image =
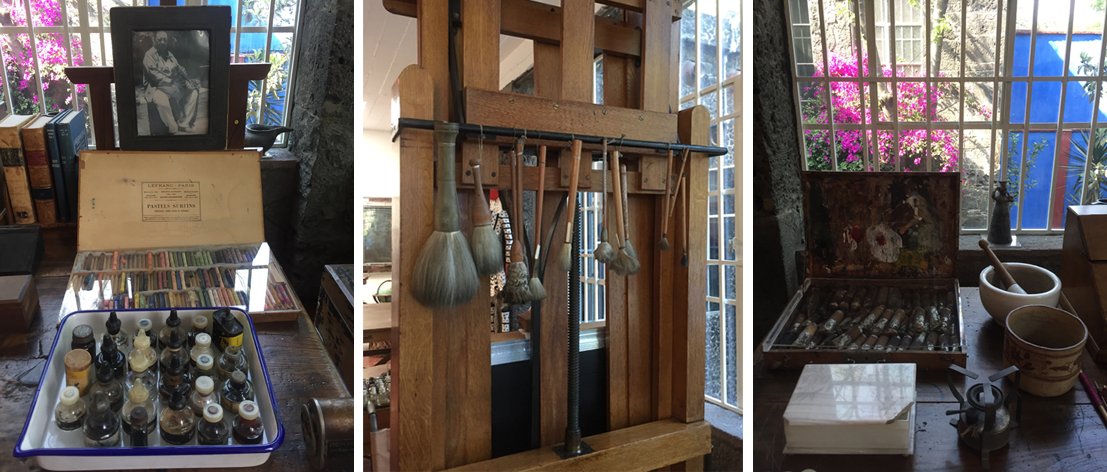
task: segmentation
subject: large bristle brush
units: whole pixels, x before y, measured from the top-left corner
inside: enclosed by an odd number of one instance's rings
[[[493,230],[491,212],[483,190],[481,175],[481,160],[474,159],[469,162],[474,176],[474,192],[470,207],[472,229],[470,237],[470,245],[476,269],[479,274],[486,276],[496,274],[504,269],[504,255],[500,236]]]
[[[465,304],[473,298],[479,287],[478,275],[469,245],[460,227],[455,175],[456,140],[458,132],[458,124],[437,122],[434,131],[438,147],[438,158],[436,178],[438,188],[434,219],[434,231],[423,246],[416,260],[413,273],[411,293],[417,302],[430,308],[451,307]]]
[[[531,275],[529,286],[532,301],[542,300],[546,298],[547,294],[541,282],[538,277],[538,263],[541,250],[541,230],[543,210],[546,164],[546,156],[547,150],[546,146],[540,146],[538,160],[538,181],[534,222],[533,240],[535,244],[535,248],[533,261],[531,265]]]
[[[628,259],[623,264],[626,275],[632,275],[637,274],[640,270],[641,266],[636,253],[631,242],[631,237],[629,231],[629,214],[626,167],[623,164],[620,168],[620,176],[622,191],[623,220],[625,244],[623,253]]]
[[[509,216],[511,223],[512,236],[511,259],[505,274],[505,282],[502,292],[505,303],[513,305],[525,303],[531,300],[532,296],[529,288],[529,274],[525,259],[525,253],[523,249],[525,228],[524,219],[522,212],[523,200],[521,180],[520,176],[521,172],[520,162],[521,156],[512,151],[510,153],[511,167],[511,196],[512,210]]]
[[[602,207],[603,213],[601,223],[600,242],[594,250],[594,257],[598,262],[606,264],[615,258],[616,255],[613,247],[608,241],[608,221],[607,180],[607,141],[603,140],[603,147],[602,176],[602,196],[603,200]]]
[[[572,253],[571,246],[571,242],[573,231],[573,222],[578,209],[575,204],[577,192],[579,181],[579,171],[582,145],[582,141],[574,139],[572,142],[572,160],[568,192],[569,202],[572,204],[566,222],[566,230],[564,244],[558,257],[559,265],[562,270],[568,271],[571,269],[572,259],[576,255]]]
[[[624,225],[622,224],[624,212],[622,199],[621,182],[620,178],[618,174],[620,153],[614,150],[611,155],[612,162],[611,169],[611,178],[613,186],[613,198],[615,209],[615,222],[614,226],[616,230],[615,240],[619,247],[614,258],[607,265],[608,268],[618,274],[623,275],[628,275],[628,271],[633,265],[625,249]]]

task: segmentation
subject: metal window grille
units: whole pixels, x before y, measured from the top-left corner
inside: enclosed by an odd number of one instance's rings
[[[705,394],[707,400],[722,407],[741,412],[742,384],[742,362],[741,281],[742,267],[739,223],[742,219],[742,194],[740,190],[741,148],[734,145],[741,140],[742,118],[742,85],[740,29],[743,22],[739,2],[720,0],[697,0],[685,3],[681,23],[681,66],[680,79],[681,109],[703,104],[708,110],[711,121],[710,135],[711,145],[720,145],[731,150],[727,155],[710,158],[708,174],[707,255],[707,279],[706,296],[707,306],[705,376]],[[805,32],[804,24],[794,24],[792,30],[801,34]]]
[[[787,3],[792,26],[790,47],[796,74],[793,83],[804,169],[821,170],[958,171],[963,177],[961,232],[981,233],[995,212],[991,196],[999,180],[1007,181],[1016,198],[1011,211],[1012,228],[1016,233],[1047,234],[1062,230],[1066,205],[1085,203],[1107,196],[1107,178],[1102,171],[1107,161],[1107,135],[1102,116],[1104,40],[1107,35],[1107,13],[1075,1],[1010,0],[988,3],[965,0],[882,0],[860,3],[856,0],[793,0]],[[921,70],[903,69],[897,66],[917,50],[921,39]],[[922,20],[921,36],[900,28]],[[904,113],[914,103],[922,103],[922,113]],[[896,44],[896,54],[888,54],[887,44]],[[852,101],[839,99],[852,92]]]
[[[68,0],[64,4],[59,0],[6,0],[0,3],[0,43],[5,72],[0,89],[0,111],[3,115],[41,113],[67,108],[88,108],[88,96],[85,87],[68,83],[64,73],[64,66],[109,66],[113,65],[109,9],[118,6],[146,6],[148,0]],[[273,67],[267,79],[251,84],[248,108],[248,123],[285,124],[291,107],[291,95],[285,92],[292,89],[294,80],[293,54],[297,46],[299,15],[299,0],[187,0],[186,5],[229,5],[233,9],[231,62],[273,62]],[[96,147],[90,119],[89,146]]]

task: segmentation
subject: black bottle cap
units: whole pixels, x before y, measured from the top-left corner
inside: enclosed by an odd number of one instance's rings
[[[88,325],[77,325],[73,330],[72,334],[73,342],[80,344],[85,344],[93,339],[93,329]]]
[[[168,375],[173,376],[179,376],[184,374],[184,370],[179,357],[176,356],[172,356],[170,362],[168,371]]]
[[[175,390],[169,402],[169,407],[173,410],[177,411],[185,409],[185,400],[180,390]]]
[[[171,349],[178,349],[182,347],[182,342],[178,330],[171,330],[167,343],[167,346]]]
[[[105,359],[110,359],[111,357],[115,357],[118,352],[118,347],[112,339],[109,334],[105,333],[102,339],[101,351],[102,355]]]
[[[101,383],[109,383],[113,380],[114,376],[113,369],[107,366],[102,366],[96,370],[96,379]]]
[[[119,334],[121,327],[121,322],[117,316],[116,312],[112,311],[109,316],[109,318],[105,325],[109,334],[113,336]]]
[[[170,314],[168,319],[166,321],[166,325],[170,327],[177,327],[181,324],[181,320],[177,314],[177,310],[173,309]]]
[[[131,424],[135,426],[140,426],[144,425],[147,421],[147,410],[143,407],[137,407],[132,410],[129,420]]]
[[[241,370],[237,370],[232,373],[230,378],[232,386],[236,388],[241,389],[245,387],[246,380],[246,376]]]

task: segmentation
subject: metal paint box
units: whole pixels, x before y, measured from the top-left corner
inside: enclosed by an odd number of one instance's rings
[[[177,446],[163,445],[159,433],[152,434],[148,447],[129,447],[127,438],[123,438],[123,446],[110,448],[84,448],[81,430],[67,432],[60,430],[54,422],[54,409],[61,391],[66,385],[63,358],[71,341],[73,327],[83,324],[94,326],[94,336],[102,336],[109,311],[83,311],[70,314],[62,320],[24,426],[13,455],[21,458],[34,457],[38,466],[48,470],[103,470],[148,469],[154,464],[173,464],[174,468],[245,468],[265,463],[272,452],[282,445],[285,432],[264,359],[260,350],[252,321],[247,313],[232,307],[231,311],[244,327],[243,345],[249,373],[264,430],[263,443],[256,445],[232,445],[214,446],[187,445]],[[148,318],[154,321],[155,332],[160,330],[169,314],[169,310],[115,310],[125,329],[133,335],[138,319]],[[192,317],[198,315],[212,316],[214,309],[177,309],[184,324],[190,323]],[[158,399],[156,409],[165,405]]]
[[[966,360],[966,341],[956,271],[959,229],[960,176],[956,173],[804,172],[802,176],[807,258],[807,278],[793,297],[763,343],[764,362],[770,368],[799,368],[810,363],[916,363],[921,370],[946,369],[952,362],[964,367]],[[927,343],[901,350],[877,349],[872,342],[868,348],[847,349],[825,344],[842,334],[828,335],[811,347],[793,345],[799,336],[790,331],[807,317],[809,301],[816,286],[824,297],[816,307],[816,333],[833,314],[827,307],[838,291],[854,288],[874,296],[861,298],[857,307],[852,306],[843,312],[843,319],[856,318],[856,325],[868,339],[874,322],[863,329],[865,318],[878,303],[875,296],[880,286],[909,295],[904,304],[906,326],[896,333],[902,337],[910,325],[914,304],[925,304],[924,315],[929,316],[929,305],[950,310],[944,331],[946,341],[928,349]],[[915,303],[910,296],[917,293],[920,301]],[[872,339],[879,344],[882,331]]]

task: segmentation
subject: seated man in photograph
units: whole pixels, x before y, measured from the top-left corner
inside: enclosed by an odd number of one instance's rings
[[[169,51],[168,34],[162,30],[154,34],[154,46],[147,51],[143,60],[143,65],[151,90],[149,95],[156,107],[160,118],[168,128],[170,134],[191,133],[195,120],[198,102],[198,85],[187,77],[186,71],[177,61],[173,54]],[[175,106],[179,113],[174,113]]]

